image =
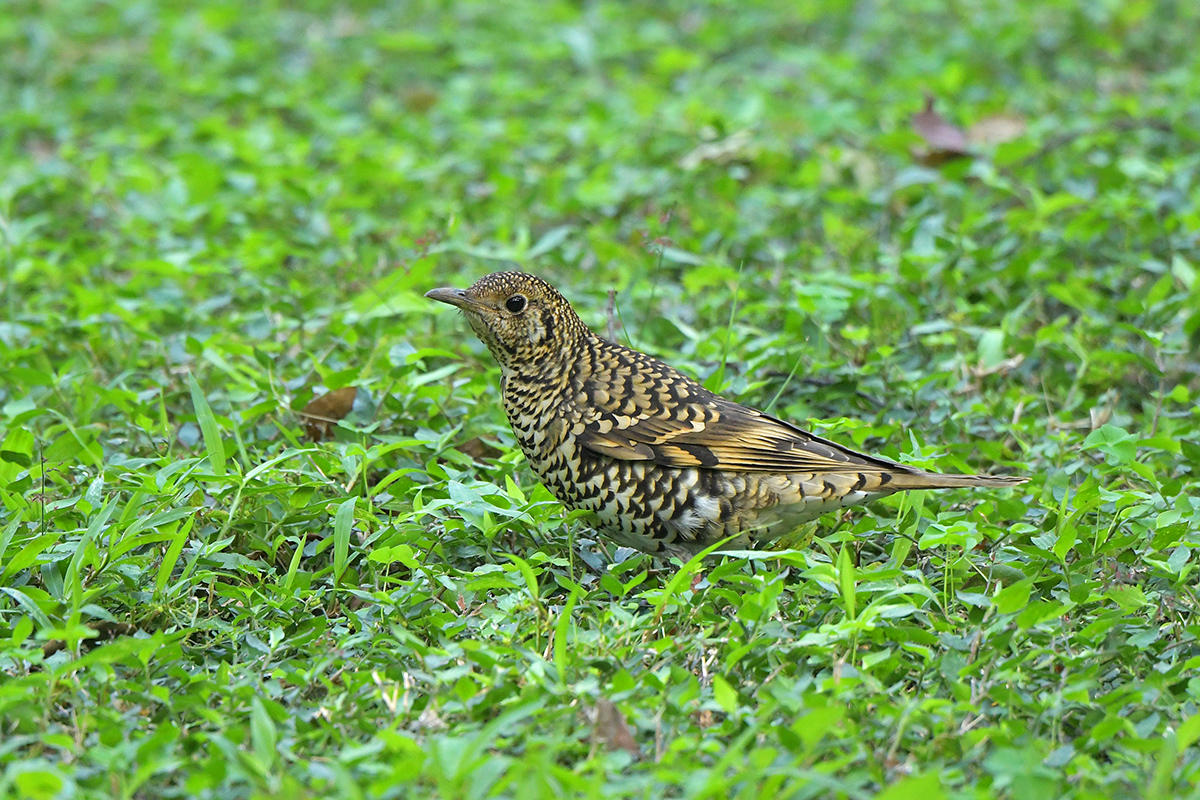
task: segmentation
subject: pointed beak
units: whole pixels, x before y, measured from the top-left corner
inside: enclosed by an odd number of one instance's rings
[[[465,290],[452,288],[436,288],[426,293],[425,297],[460,308],[467,308],[477,305],[467,295]]]

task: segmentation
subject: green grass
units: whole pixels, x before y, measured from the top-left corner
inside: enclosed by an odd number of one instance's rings
[[[1200,543],[1200,110],[1199,7],[1188,2],[722,3],[160,3],[9,0],[0,14],[0,788],[9,797],[616,797],[1071,798],[1200,796],[1200,655],[1196,556]],[[516,266],[550,278],[600,332],[614,288],[616,334],[732,396],[862,448],[947,471],[1001,471],[1032,476],[1020,490],[896,497],[800,532],[807,547],[726,558],[693,573],[635,555],[598,574],[582,563],[606,558],[581,520],[568,520],[524,464],[498,403],[497,368],[457,315],[420,297],[428,289]],[[911,119],[928,91],[955,125],[1019,117],[1021,135],[936,167],[921,163]],[[319,391],[358,386],[358,403],[330,443],[307,443],[298,411]]]

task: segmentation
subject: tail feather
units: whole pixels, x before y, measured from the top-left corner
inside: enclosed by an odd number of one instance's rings
[[[1014,486],[1028,482],[1029,478],[1021,476],[996,476],[953,474],[942,474],[915,470],[911,472],[901,471],[889,473],[892,479],[886,482],[887,489],[904,490],[964,488],[998,488]]]

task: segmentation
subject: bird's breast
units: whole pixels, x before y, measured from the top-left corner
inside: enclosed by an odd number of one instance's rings
[[[549,391],[543,386],[534,386],[510,376],[502,378],[502,396],[504,409],[521,448],[536,470],[538,463],[546,459],[548,455],[562,447],[572,427],[572,420],[562,400],[561,392]]]

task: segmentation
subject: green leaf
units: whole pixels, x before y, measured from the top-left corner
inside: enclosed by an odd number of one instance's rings
[[[1005,360],[1004,344],[1005,338],[1003,330],[999,329],[990,329],[981,332],[978,345],[978,357],[981,367],[988,369],[994,368]]]
[[[1197,274],[1196,268],[1180,254],[1177,253],[1172,256],[1171,271],[1172,273],[1186,289],[1190,290],[1195,286]]]
[[[806,748],[812,749],[822,738],[836,727],[846,716],[846,709],[837,705],[830,704],[816,706],[808,710],[791,725],[791,729],[803,742]]]
[[[1137,447],[1137,438],[1120,427],[1110,424],[1106,424],[1091,432],[1082,443],[1085,448],[1093,448],[1098,449],[1113,458],[1116,463],[1127,464],[1135,459]]]
[[[844,544],[838,556],[838,575],[839,587],[846,610],[846,616],[852,620],[856,618],[856,597],[855,570],[849,546]]]
[[[259,764],[268,769],[273,766],[276,760],[277,730],[274,722],[271,718],[261,698],[256,696],[252,699],[250,721],[251,743],[256,757]]]
[[[29,800],[51,800],[60,796],[64,785],[63,779],[57,772],[44,768],[38,768],[31,764],[26,768],[12,770],[13,782],[17,790],[17,796]],[[36,766],[45,767],[49,765],[40,764]]]
[[[948,797],[936,772],[927,772],[922,774],[908,775],[893,783],[875,796],[875,800],[944,800]]]
[[[665,587],[655,605],[654,621],[656,625],[660,623],[666,605],[681,591],[684,586],[689,584],[692,576],[702,565],[706,557],[737,537],[731,536],[711,544],[711,545],[693,556],[681,566]]]
[[[188,372],[188,383],[195,413],[202,432],[210,467],[214,475],[221,477],[225,476],[226,466],[226,456],[218,425],[205,396],[195,379],[194,375]]]
[[[81,566],[87,552],[93,541],[107,523],[114,511],[119,498],[114,495],[93,518],[75,549],[63,582],[68,589],[68,600],[77,612],[83,601]]]
[[[525,260],[533,260],[560,247],[574,229],[574,226],[565,225],[549,229],[525,254]]]
[[[406,544],[401,544],[390,547],[382,547],[373,549],[368,556],[368,561],[385,564],[400,563],[412,570],[420,566],[412,547]]]
[[[992,598],[993,604],[999,613],[1008,614],[1021,610],[1028,604],[1033,584],[1033,578],[1027,578],[1018,582],[1002,588]]]
[[[335,515],[334,526],[334,585],[339,587],[348,562],[349,546],[357,497],[350,497],[339,505]]]
[[[1111,587],[1105,592],[1106,596],[1120,607],[1123,611],[1134,611],[1149,604],[1149,601],[1141,588],[1133,585],[1125,585]]]
[[[555,623],[553,658],[560,683],[565,687],[567,680],[568,645],[567,640],[572,620],[572,613],[582,593],[582,589],[573,589],[564,604]]]
[[[31,431],[20,427],[16,427],[9,430],[0,446],[0,479],[6,479],[16,475],[20,470],[29,468],[33,462],[33,451],[35,440]]]
[[[183,549],[187,542],[194,523],[194,516],[189,516],[173,533],[169,544],[157,571],[155,582],[155,596],[161,598],[172,575]]]
[[[0,592],[9,596],[35,620],[41,629],[48,629],[53,626],[53,622],[42,608],[27,594],[18,589],[7,586],[0,585]]]
[[[540,616],[542,613],[542,608],[540,592],[540,588],[537,577],[533,569],[527,561],[513,554],[506,554],[506,557],[510,559],[517,568],[523,579],[528,593],[538,611]]]
[[[712,676],[712,685],[714,698],[718,705],[727,713],[732,713],[737,710],[739,703],[738,693],[729,683],[725,678],[718,674]]]
[[[1065,563],[1066,556],[1075,546],[1077,539],[1075,525],[1067,523],[1060,526],[1061,530],[1054,546],[1053,551],[1060,561]]]
[[[1016,619],[1017,626],[1021,628],[1028,628],[1051,620],[1058,619],[1072,607],[1056,601],[1034,601],[1026,604]]]
[[[1180,752],[1189,747],[1196,742],[1200,740],[1200,714],[1194,714],[1182,722],[1178,727],[1175,734],[1177,745]]]

